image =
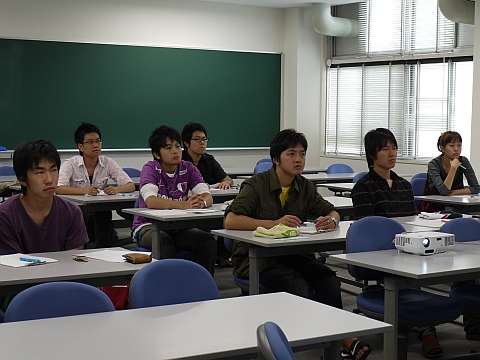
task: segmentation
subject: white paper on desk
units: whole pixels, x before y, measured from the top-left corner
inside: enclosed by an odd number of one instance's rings
[[[203,209],[186,209],[185,211],[188,213],[194,213],[198,214],[209,213],[216,213],[221,212],[221,210],[215,209],[201,208]]]
[[[418,218],[414,220],[409,222],[405,222],[405,224],[420,226],[434,228],[438,229],[442,226],[447,222],[448,222],[448,219],[437,219],[431,220],[423,219],[416,217]]]
[[[84,195],[87,196],[104,196],[109,195],[102,190],[98,190],[97,194],[96,195],[86,194]]]
[[[182,215],[186,215],[189,213],[188,212],[184,210],[172,209],[151,209],[149,210],[142,210],[142,214],[157,216],[163,216]]]
[[[13,254],[0,256],[0,265],[3,265],[11,267],[17,267],[15,268],[21,267],[42,265],[44,264],[34,264],[29,262],[21,261],[20,258],[23,257],[35,259],[48,263],[57,262],[58,260],[50,258],[36,256],[28,255],[30,254],[15,253],[17,254]]]
[[[99,250],[101,251],[88,252],[78,253],[73,256],[82,256],[94,259],[110,262],[114,262],[118,263],[125,262],[125,258],[123,258],[123,255],[132,253],[136,253],[150,255],[150,252],[143,252],[124,250]]]

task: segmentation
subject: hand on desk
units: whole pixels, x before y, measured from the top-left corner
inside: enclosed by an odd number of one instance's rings
[[[90,187],[86,189],[86,193],[84,194],[91,195],[97,195],[99,190],[95,187],[91,186],[93,187]]]
[[[187,199],[186,204],[187,202],[187,208],[191,208],[196,209],[201,208],[205,208],[206,206],[205,202],[201,196],[202,195],[197,194],[195,195],[193,195]]]
[[[113,186],[108,186],[103,189],[105,193],[109,195],[113,195],[118,193],[117,188]]]
[[[319,230],[330,230],[335,229],[337,225],[333,217],[329,216],[319,216],[315,221],[315,225],[318,231]]]
[[[283,224],[287,226],[294,227],[298,227],[303,222],[297,216],[293,215],[286,215],[277,220],[278,225],[279,224]]]
[[[222,190],[230,189],[231,187],[231,182],[229,181],[223,181],[218,184],[218,189],[224,189]]]

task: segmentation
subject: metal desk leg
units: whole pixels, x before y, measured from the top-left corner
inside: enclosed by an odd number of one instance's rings
[[[399,287],[395,279],[389,278],[385,278],[384,283],[385,292],[384,303],[384,321],[392,325],[393,329],[384,335],[384,355],[386,359],[393,360],[398,360],[398,297]]]
[[[257,252],[255,247],[250,245],[249,250],[249,295],[254,295],[259,294],[259,259],[257,256]]]
[[[152,257],[155,259],[160,259],[160,238],[159,236],[160,226],[156,223],[153,224],[152,235]]]

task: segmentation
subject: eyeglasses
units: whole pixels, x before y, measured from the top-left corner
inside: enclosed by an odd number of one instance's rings
[[[192,141],[201,142],[208,142],[208,138],[206,137],[192,137],[191,139]]]
[[[164,149],[168,151],[177,150],[181,150],[182,148],[180,144],[176,143],[177,144],[172,145],[174,144],[169,144],[165,146],[161,147]]]
[[[101,139],[98,139],[94,140],[88,140],[83,142],[83,144],[93,145],[97,144],[101,144],[102,142],[102,140]]]

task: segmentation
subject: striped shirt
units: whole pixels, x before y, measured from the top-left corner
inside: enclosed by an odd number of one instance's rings
[[[388,217],[396,217],[414,215],[416,214],[416,210],[412,188],[410,183],[406,180],[400,177],[391,170],[390,177],[392,181],[392,188],[389,187],[387,181],[373,170],[370,170],[367,176],[365,176],[356,183],[351,194],[354,210],[354,215],[356,219],[374,215]]]

